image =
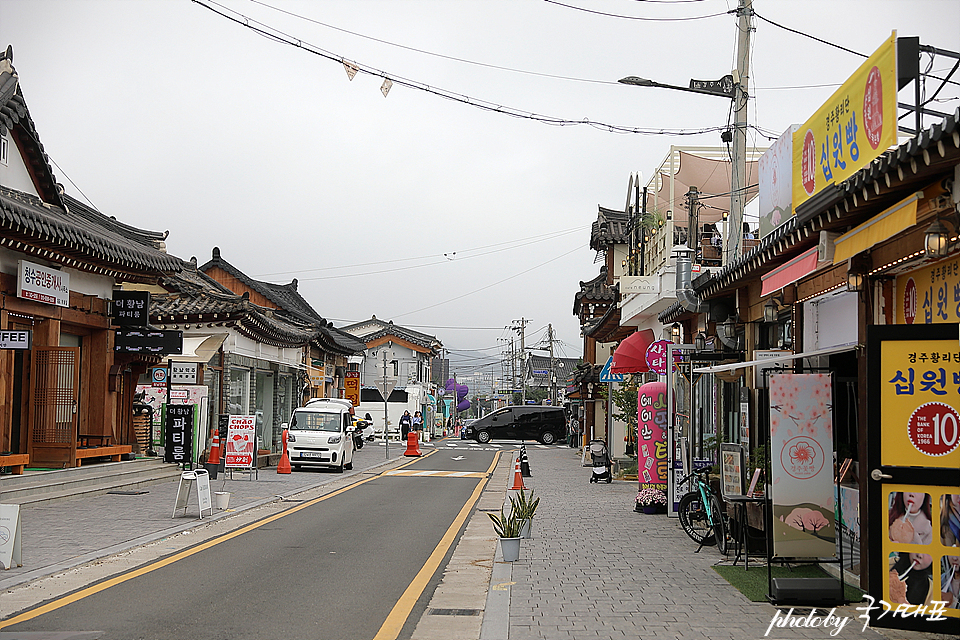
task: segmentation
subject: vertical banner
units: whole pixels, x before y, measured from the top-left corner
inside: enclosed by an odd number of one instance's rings
[[[666,491],[668,468],[666,382],[651,382],[640,386],[638,390],[638,471],[639,489],[656,488]]]
[[[344,397],[352,402],[355,408],[360,405],[360,371],[349,371],[345,373],[344,390]]]
[[[193,426],[194,422],[193,415],[194,405],[184,404],[166,405],[166,418],[164,444],[164,461],[168,463],[192,463]]]
[[[256,440],[256,415],[231,415],[229,419],[225,452],[225,468],[253,468]]]
[[[780,374],[770,377],[770,445],[773,522],[773,557],[812,558],[836,558],[836,541],[834,499],[832,387],[830,374]]]

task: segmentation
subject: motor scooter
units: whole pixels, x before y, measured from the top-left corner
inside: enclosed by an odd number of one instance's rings
[[[355,449],[360,450],[364,445],[363,429],[369,424],[365,421],[359,420],[354,423],[352,438],[353,437]]]

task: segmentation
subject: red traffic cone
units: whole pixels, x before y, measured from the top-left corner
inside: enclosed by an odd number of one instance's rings
[[[283,430],[282,435],[282,454],[278,463],[277,472],[279,474],[290,474],[292,471],[287,448],[288,433],[287,430]]]
[[[220,461],[220,447],[219,434],[218,430],[214,434],[210,450],[210,454],[207,462],[212,465],[219,465]]]
[[[420,457],[422,454],[419,449],[419,432],[412,430],[407,433],[407,448],[403,456],[414,457]]]
[[[525,489],[523,483],[521,470],[520,465],[520,456],[518,455],[515,465],[514,485],[510,490],[521,490]]]

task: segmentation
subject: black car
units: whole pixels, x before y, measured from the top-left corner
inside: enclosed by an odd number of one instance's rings
[[[464,437],[474,439],[482,444],[493,440],[538,440],[544,444],[552,444],[566,436],[566,419],[562,408],[536,405],[530,406],[508,406],[493,412],[477,420],[471,425],[464,427]]]

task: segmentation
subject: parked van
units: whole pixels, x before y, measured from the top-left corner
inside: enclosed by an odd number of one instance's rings
[[[563,409],[558,407],[535,405],[528,406],[508,406],[495,411],[464,427],[465,437],[474,439],[482,444],[492,440],[513,439],[525,439],[538,440],[544,444],[552,444],[566,436],[566,421]]]
[[[339,472],[352,469],[354,448],[353,435],[354,408],[351,400],[331,398],[319,398],[308,401],[305,407],[296,408],[288,426],[288,454],[292,468],[296,470],[304,466],[332,468]]]

